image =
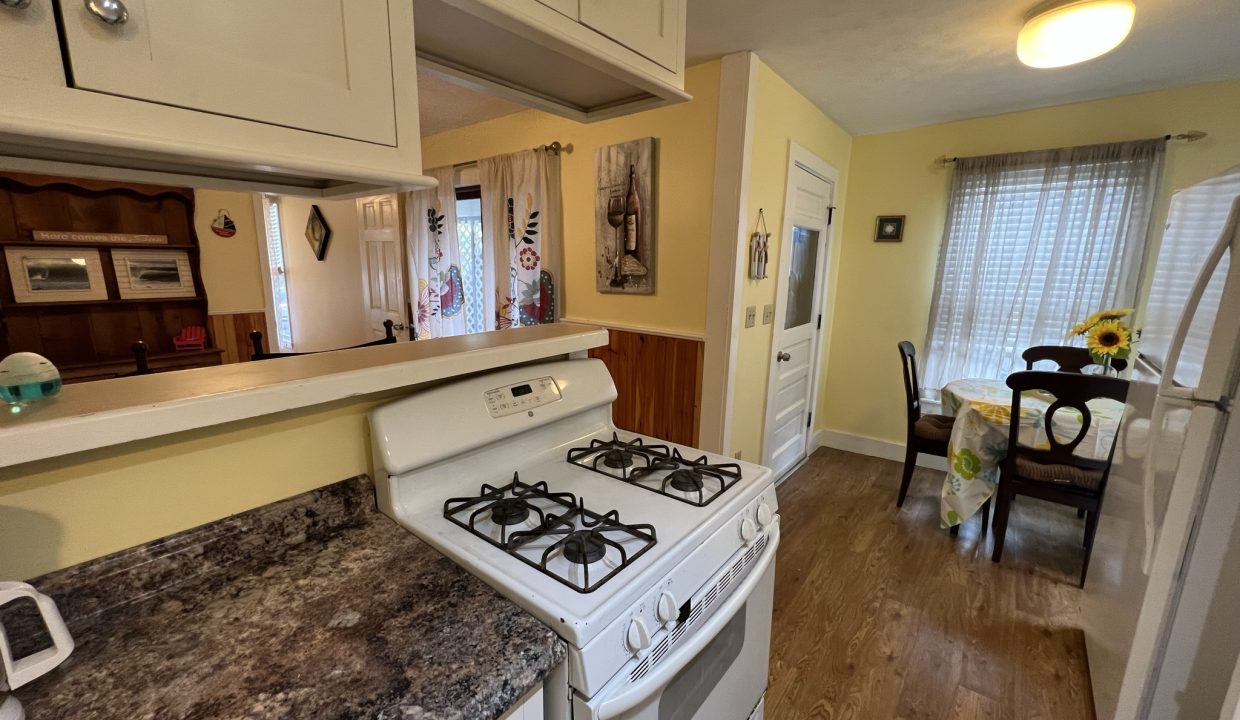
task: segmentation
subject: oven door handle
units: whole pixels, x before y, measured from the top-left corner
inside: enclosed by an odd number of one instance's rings
[[[744,581],[698,631],[684,643],[672,657],[656,666],[655,671],[644,679],[605,701],[598,707],[597,716],[599,720],[618,717],[645,701],[663,687],[708,645],[744,605],[775,559],[780,537],[778,520],[769,530],[768,543],[762,555]]]

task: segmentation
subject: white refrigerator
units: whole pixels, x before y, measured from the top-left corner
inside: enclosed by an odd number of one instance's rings
[[[1082,618],[1098,720],[1216,720],[1229,703],[1228,692],[1240,652],[1240,443],[1240,239],[1240,168],[1175,194],[1155,268],[1125,416],[1104,501],[1088,580],[1082,600]]]

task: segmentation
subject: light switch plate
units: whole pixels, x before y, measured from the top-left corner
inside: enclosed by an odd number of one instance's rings
[[[765,304],[763,312],[762,323],[766,325],[773,323],[774,313],[774,304]]]
[[[756,306],[746,306],[745,317],[745,328],[755,327],[756,310]]]

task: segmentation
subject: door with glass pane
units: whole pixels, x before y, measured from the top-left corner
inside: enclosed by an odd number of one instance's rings
[[[772,468],[778,477],[794,468],[806,455],[822,350],[820,340],[822,302],[829,234],[829,217],[834,188],[834,172],[819,159],[793,144],[788,181],[784,225],[779,252],[779,269],[772,340],[762,463]]]

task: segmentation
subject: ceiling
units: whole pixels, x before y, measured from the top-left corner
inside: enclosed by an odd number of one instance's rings
[[[423,137],[510,114],[527,109],[523,106],[455,84],[428,70],[419,67],[418,72],[419,107],[421,124],[421,133]]]
[[[751,50],[852,134],[872,134],[949,121],[1216,80],[1240,77],[1240,3],[1236,0],[1138,0],[1133,33],[1119,49],[1096,60],[1065,68],[1040,71],[1022,66],[1015,56],[1015,41],[1025,13],[1037,0],[689,0],[687,45],[689,65],[733,52]]]

